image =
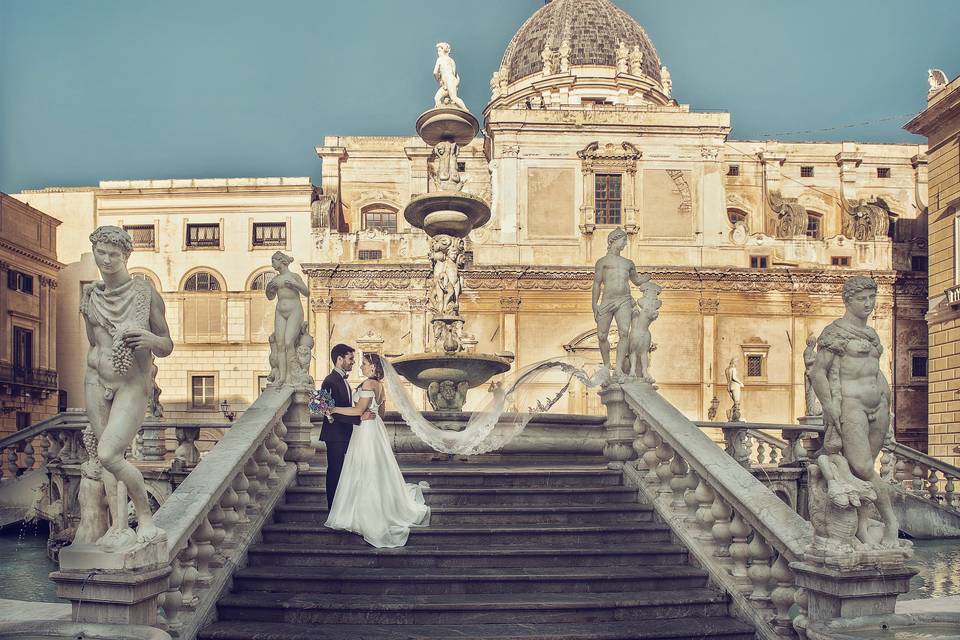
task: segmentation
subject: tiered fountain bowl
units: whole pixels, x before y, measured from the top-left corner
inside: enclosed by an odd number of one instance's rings
[[[511,360],[500,356],[465,352],[459,339],[456,344],[442,351],[420,353],[403,356],[393,361],[393,365],[400,375],[416,386],[427,391],[433,410],[452,412],[462,411],[466,393],[461,392],[464,382],[467,388],[477,387],[510,369]],[[422,230],[431,238],[441,234],[460,239],[464,238],[474,229],[486,224],[490,218],[490,206],[477,196],[459,191],[441,190],[414,196],[404,209],[404,217],[411,226]],[[417,134],[432,147],[442,142],[453,142],[460,146],[469,144],[479,132],[479,123],[469,112],[458,108],[445,106],[428,110],[417,119]],[[432,321],[452,327],[463,328],[463,320],[459,313],[443,314],[435,312]]]

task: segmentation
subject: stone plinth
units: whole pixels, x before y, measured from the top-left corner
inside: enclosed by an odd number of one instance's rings
[[[110,571],[73,569],[54,572],[49,576],[57,585],[57,595],[72,602],[72,620],[83,622],[155,626],[157,621],[158,596],[167,590],[171,566],[166,565],[132,571]]]
[[[841,569],[805,562],[793,562],[790,566],[796,577],[796,586],[805,589],[808,595],[808,620],[813,621],[827,621],[840,618],[846,619],[866,616],[894,614],[897,596],[909,591],[909,580],[916,574],[915,570],[902,564],[883,566],[870,565],[855,569]]]
[[[285,454],[285,460],[295,463],[300,468],[309,468],[308,461],[317,453],[311,441],[312,424],[308,404],[313,391],[297,389],[293,395],[289,406],[283,418],[283,422],[286,428],[284,439],[288,447]]]
[[[600,392],[601,401],[606,406],[607,418],[604,424],[606,435],[606,443],[603,450],[605,457],[614,465],[628,461],[635,457],[636,453],[633,447],[633,441],[635,437],[634,426],[636,416],[626,403],[622,386],[618,384],[610,384],[603,387]]]

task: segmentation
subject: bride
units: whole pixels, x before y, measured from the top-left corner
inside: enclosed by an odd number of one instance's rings
[[[392,450],[383,419],[385,404],[383,385],[384,369],[380,357],[373,353],[365,353],[362,360],[361,372],[366,378],[356,395],[358,403],[353,407],[334,407],[331,412],[351,416],[363,415],[368,410],[376,416],[362,422],[353,429],[334,500],[325,526],[334,529],[351,531],[363,536],[364,540],[375,547],[397,547],[406,545],[410,526],[428,526],[430,517],[430,509],[425,503],[420,485],[406,484]]]

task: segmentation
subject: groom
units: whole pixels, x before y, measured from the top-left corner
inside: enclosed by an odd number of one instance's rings
[[[321,430],[320,439],[326,443],[327,453],[326,492],[328,508],[332,506],[354,425],[359,425],[363,416],[347,416],[335,414],[332,418],[325,418]],[[337,407],[353,407],[353,396],[347,378],[355,363],[355,349],[345,344],[338,344],[330,351],[334,369],[322,382],[321,389],[329,391]]]

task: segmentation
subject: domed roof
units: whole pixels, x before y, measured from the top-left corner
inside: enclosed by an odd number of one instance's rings
[[[643,54],[643,73],[660,83],[660,59],[653,44],[642,27],[632,17],[608,0],[551,0],[530,17],[518,31],[505,50],[500,69],[507,69],[507,79],[510,83],[543,70],[541,54],[545,45],[556,51],[566,39],[571,49],[569,59],[571,65],[589,65],[616,66],[616,49],[622,40],[631,51],[638,44]]]

